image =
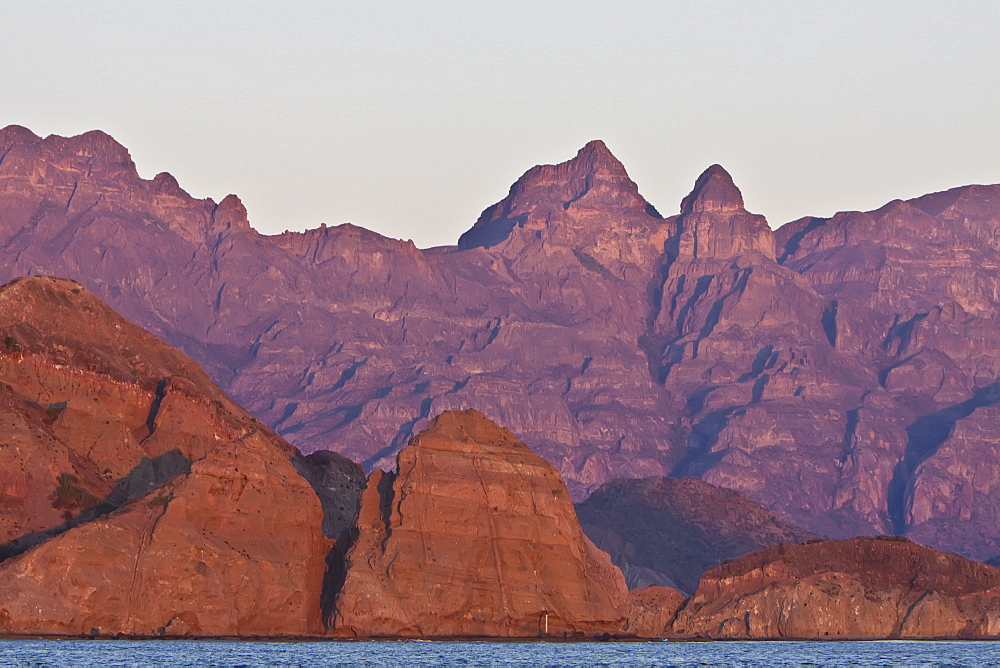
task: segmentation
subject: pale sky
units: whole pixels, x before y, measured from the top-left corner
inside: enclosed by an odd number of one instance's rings
[[[672,215],[702,169],[718,161],[733,174],[750,210],[767,216],[773,227],[805,215],[830,215],[838,210],[873,209],[889,201],[971,183],[1000,183],[1000,2],[795,0],[791,2],[530,0],[410,2],[107,1],[65,2],[0,0],[0,125],[21,124],[44,136],[103,129],[128,147],[144,178],[168,170],[191,195],[219,200],[231,191],[242,197],[254,226],[267,234],[347,221],[425,246],[450,244],[531,165],[568,160],[586,141],[600,137],[623,162],[644,196],[666,215]]]

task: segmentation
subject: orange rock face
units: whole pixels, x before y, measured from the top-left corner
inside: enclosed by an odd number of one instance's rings
[[[442,413],[399,454],[397,475],[374,472],[363,495],[356,539],[346,556],[346,577],[330,621],[335,636],[377,636],[446,637],[456,636],[575,637],[619,632],[627,611],[627,592],[621,572],[582,533],[566,488],[557,472],[512,435],[475,411]]]
[[[677,617],[673,630],[678,637],[741,638],[992,638],[1000,636],[1000,569],[905,541],[858,538],[801,545],[781,545],[741,558],[704,574],[698,589]]]
[[[625,633],[642,638],[661,638],[673,636],[672,628],[675,618],[687,599],[683,593],[673,588],[652,585],[644,588],[630,590],[629,595],[628,615],[624,628]]]
[[[5,427],[0,438],[0,522],[6,559],[0,566],[0,634],[238,635],[319,633],[323,629],[319,604],[329,543],[321,533],[323,515],[317,495],[291,464],[296,451],[227,398],[190,359],[121,318],[74,282],[34,277],[0,287],[0,417]]]

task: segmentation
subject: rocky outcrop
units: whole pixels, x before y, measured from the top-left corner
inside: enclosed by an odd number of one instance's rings
[[[296,469],[309,483],[320,499],[324,517],[322,528],[325,536],[335,539],[341,538],[352,529],[359,511],[360,497],[366,483],[366,477],[360,466],[344,457],[329,451],[318,451],[307,456],[297,455],[292,459]]]
[[[322,632],[320,597],[330,542],[321,535],[322,511],[317,496],[292,465],[295,450],[231,401],[191,359],[124,320],[73,281],[47,278],[21,279],[0,288],[0,418],[6,426],[0,442],[0,501],[5,559],[0,566],[0,634],[179,636],[305,635]]]
[[[614,563],[622,569],[630,588],[635,589],[652,585],[662,585],[693,593],[703,572],[727,560],[785,542],[799,543],[820,538],[779,518],[741,493],[716,487],[697,479],[658,477],[632,480],[622,479],[605,483],[585,501],[575,505],[583,529],[595,544],[610,555]]]
[[[641,638],[664,638],[673,636],[673,624],[679,611],[686,601],[686,596],[678,590],[668,587],[653,585],[629,591],[628,614],[623,630],[625,634]]]
[[[787,521],[822,535],[905,534],[982,560],[1000,554],[996,413],[1000,405],[996,282],[1000,279],[1000,186],[970,186],[830,218],[804,218],[772,231],[764,217],[752,213],[731,176],[716,164],[701,174],[675,216],[661,217],[603,143],[591,142],[569,161],[531,168],[454,246],[423,250],[351,225],[267,237],[254,232],[238,199],[196,200],[166,174],[141,180],[125,148],[103,133],[43,138],[15,126],[0,130],[0,266],[7,276],[44,273],[74,277],[125,315],[194,356],[228,392],[303,451],[338,450],[369,468],[391,466],[395,455],[436,413],[473,407],[512,429],[561,472],[576,500],[615,477],[688,476],[741,492]],[[79,483],[68,479],[62,496],[76,498]]]
[[[286,460],[278,460],[268,439],[256,432],[239,441],[226,443],[192,464],[191,469],[122,508],[59,535],[0,565],[0,629],[6,634],[173,636],[271,636],[320,634],[320,596],[329,544],[320,533],[321,516],[315,496]]]
[[[780,545],[738,559],[705,573],[697,590],[678,615],[672,631],[680,637],[777,639],[890,638],[994,638],[1000,636],[1000,569],[898,539],[855,538],[851,540],[818,542],[806,545]]]
[[[584,637],[619,632],[627,614],[627,591],[621,572],[582,533],[566,488],[554,468],[529,450],[510,433],[474,411],[442,413],[399,454],[396,475],[373,471],[363,494],[356,539],[346,555],[344,583],[337,596],[330,626],[334,635],[356,637]]]

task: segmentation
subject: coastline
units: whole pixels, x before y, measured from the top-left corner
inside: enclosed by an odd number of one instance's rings
[[[922,642],[1000,643],[1000,638],[966,637],[945,636],[912,638],[888,637],[797,637],[742,638],[674,637],[649,638],[614,636],[606,638],[580,638],[485,636],[420,637],[386,636],[356,637],[349,638],[325,635],[225,636],[184,636],[114,635],[64,635],[24,634],[20,635],[0,634],[0,642],[11,641],[42,641],[65,642],[69,641],[128,642],[269,643],[390,643],[394,642],[421,643],[467,643],[542,644],[673,643],[688,644],[711,643],[765,643],[769,644],[788,643],[835,643]]]

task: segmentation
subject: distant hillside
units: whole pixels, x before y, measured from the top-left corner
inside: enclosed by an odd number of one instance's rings
[[[576,509],[585,532],[624,571],[629,588],[645,587],[652,584],[670,586],[689,593],[694,591],[703,572],[730,559],[784,542],[797,543],[820,538],[782,520],[741,493],[715,487],[697,479],[656,477],[636,480],[615,480],[604,484],[585,501],[577,504]]]

